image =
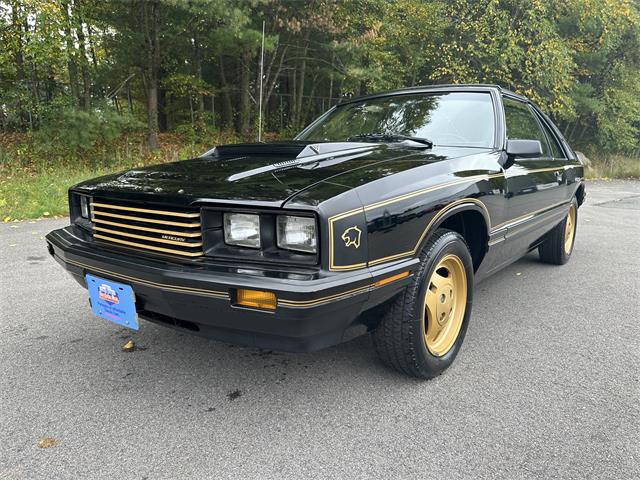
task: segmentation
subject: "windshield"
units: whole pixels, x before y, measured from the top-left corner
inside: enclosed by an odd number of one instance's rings
[[[298,140],[319,141],[370,141],[363,136],[392,136],[397,135],[418,137],[430,140],[436,145],[445,146],[465,146],[491,148],[494,144],[494,111],[490,93],[462,92],[449,93],[396,95],[371,99],[338,106],[319,122],[297,137]],[[399,141],[402,139],[394,139],[388,141]]]

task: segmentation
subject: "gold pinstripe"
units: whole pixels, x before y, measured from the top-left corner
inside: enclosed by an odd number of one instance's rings
[[[314,306],[339,300],[365,292],[371,289],[372,285],[367,285],[358,288],[325,297],[318,298],[318,299],[298,301],[294,300],[278,300],[279,305],[291,307],[303,307]]]
[[[364,207],[365,212],[378,208],[404,200],[425,194],[433,191],[452,186],[478,180],[488,179],[505,176],[502,173],[489,175],[484,174],[460,179],[430,187],[429,187],[405,194],[386,200],[370,204]]]
[[[329,226],[329,266],[331,271],[350,270],[372,266],[406,257],[410,255],[414,255],[434,222],[450,209],[458,205],[468,202],[477,204],[486,212],[489,219],[489,228],[491,233],[517,222],[530,218],[543,211],[552,209],[568,202],[560,202],[509,220],[494,226],[491,225],[489,211],[481,201],[471,198],[467,198],[452,202],[436,213],[423,232],[416,246],[412,250],[356,264],[340,266],[336,266],[334,262],[334,255],[333,222],[359,213],[368,211],[444,188],[473,181],[486,180],[499,177],[510,178],[502,172],[495,174],[484,174],[460,179],[407,193],[385,200],[366,205],[362,208],[354,209],[328,218]],[[579,167],[579,165],[563,165],[565,166],[552,167],[530,170],[522,174],[567,170]],[[496,240],[489,244],[494,245],[502,240]]]
[[[155,282],[123,274],[117,273],[97,267],[68,259],[67,258],[66,262],[88,270],[89,270],[136,283],[171,291],[179,291],[187,293],[193,293],[202,295],[213,296],[219,298],[229,298],[228,293],[219,291],[202,289],[198,288],[172,285]]]
[[[440,218],[451,209],[457,206],[467,203],[472,203],[478,205],[485,211],[490,223],[490,218],[489,213],[485,205],[479,200],[471,198],[466,198],[451,202],[437,212],[424,229],[415,246],[412,250],[369,261],[370,266],[401,258],[408,256],[415,255],[428,232],[437,220]]]
[[[511,219],[507,221],[494,226],[491,229],[492,232],[508,227],[508,226],[533,217],[537,214],[541,212],[555,208],[564,204],[568,204],[568,201],[562,201],[528,213],[524,215],[517,217]]]
[[[229,300],[229,296],[227,292],[164,284],[110,271],[97,267],[68,259],[67,258],[66,262],[90,271],[132,282],[168,291],[172,291],[209,296],[216,298]],[[310,300],[297,300],[277,299],[277,305],[289,308],[303,308],[325,304],[374,290],[408,277],[406,276],[378,286],[376,282],[343,292]]]
[[[368,265],[373,265],[401,257],[406,256],[406,252],[368,262],[346,265],[335,265],[334,256],[334,234],[333,223],[337,221],[359,213],[368,211],[421,195],[448,187],[475,181],[486,180],[499,177],[504,177],[503,173],[487,174],[477,175],[459,179],[425,188],[404,194],[382,201],[374,203],[329,217],[328,221],[329,227],[329,269],[332,271],[339,271],[352,270],[365,267]],[[481,204],[485,211],[488,211],[482,202],[472,199],[470,200]]]
[[[341,219],[363,212],[365,210],[361,207],[331,217],[328,219],[329,229],[329,271],[339,271],[350,270],[365,267],[367,263],[360,263],[348,265],[343,265],[339,266],[335,265],[334,258],[334,222]]]

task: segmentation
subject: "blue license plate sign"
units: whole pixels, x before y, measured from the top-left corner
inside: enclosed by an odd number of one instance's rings
[[[139,327],[135,305],[135,295],[131,286],[110,280],[108,280],[88,274],[85,277],[89,293],[91,307],[94,314],[112,322],[137,331]]]

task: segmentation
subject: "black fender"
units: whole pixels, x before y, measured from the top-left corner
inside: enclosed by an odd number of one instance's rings
[[[491,228],[491,221],[489,212],[486,206],[480,200],[470,197],[457,200],[450,203],[438,210],[428,223],[420,239],[416,248],[416,255],[418,255],[432,234],[439,228],[453,217],[464,212],[477,212],[482,216],[484,225],[483,235],[479,242],[481,255],[482,258],[487,251]],[[466,235],[462,232],[458,232],[465,236],[466,243],[471,243],[467,237],[469,233],[468,231]],[[478,262],[482,259],[481,257]]]

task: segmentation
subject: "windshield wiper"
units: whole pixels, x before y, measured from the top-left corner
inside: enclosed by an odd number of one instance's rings
[[[433,148],[433,142],[430,140],[425,138],[400,134],[367,133],[350,136],[347,140],[349,141],[365,139],[370,140],[375,140],[391,142],[403,141],[407,140],[422,144],[429,148]]]

